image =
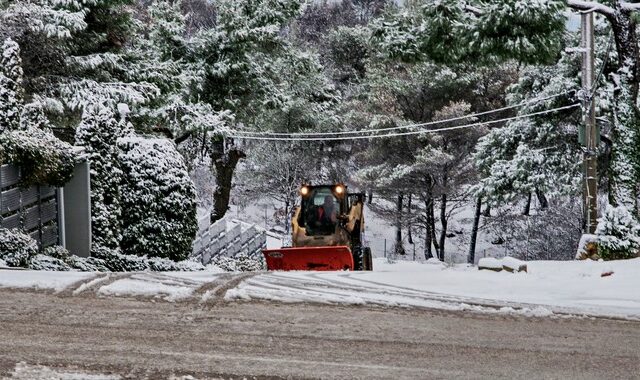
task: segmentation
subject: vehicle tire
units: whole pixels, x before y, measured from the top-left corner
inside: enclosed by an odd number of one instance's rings
[[[361,270],[371,271],[373,270],[372,253],[370,247],[365,247],[362,249],[363,253],[362,255],[363,269]]]
[[[364,267],[365,264],[363,252],[363,248],[359,247],[355,247],[354,246],[353,251],[354,271],[360,271],[365,270]]]

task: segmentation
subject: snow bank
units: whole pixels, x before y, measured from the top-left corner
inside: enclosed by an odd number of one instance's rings
[[[160,298],[170,302],[185,299],[191,297],[194,291],[194,287],[175,285],[177,284],[168,284],[140,279],[122,279],[101,287],[98,291],[100,295],[123,296],[138,296]]]
[[[501,260],[495,258],[487,257],[485,258],[481,258],[478,263],[478,268],[481,269],[487,269],[501,271],[503,267],[502,262]]]
[[[116,375],[93,374],[77,371],[54,369],[40,365],[29,365],[23,362],[17,363],[11,374],[12,375],[11,379],[38,380],[50,380],[54,379],[61,380],[117,380],[122,378],[120,376]]]
[[[90,279],[96,276],[96,273],[78,272],[52,272],[24,270],[4,270],[0,269],[0,287],[9,288],[29,288],[51,290],[60,291],[77,282]]]
[[[375,259],[373,272],[276,272],[263,274],[246,280],[226,295],[226,299],[264,299],[291,302],[319,302],[345,304],[363,304],[428,307],[456,310],[467,310],[462,304],[497,308],[508,307],[504,312],[517,312],[533,316],[542,316],[558,313],[585,315],[640,318],[640,259],[607,262],[583,261],[539,261],[527,262],[528,272],[510,273],[506,272],[480,271],[474,266],[458,265],[450,267],[403,261],[391,264],[382,259]],[[610,276],[602,277],[605,272],[614,272]]]
[[[372,305],[435,308],[449,310],[471,310],[492,313],[505,313],[542,317],[557,314],[600,316],[640,319],[640,258],[627,260],[603,262],[590,260],[576,261],[531,261],[526,263],[528,272],[480,271],[476,267],[465,264],[449,266],[433,261],[426,263],[403,261],[390,263],[383,259],[374,259],[374,272],[261,272],[249,277],[225,294],[226,300],[245,300],[258,299],[285,302],[310,302],[351,305]],[[134,273],[98,288],[98,294],[110,296],[141,296],[173,301],[196,297],[211,297],[211,290],[200,296],[195,290],[204,285],[223,286],[237,276],[227,273],[203,272],[144,272]],[[100,274],[77,272],[56,272],[0,270],[0,287],[34,288],[60,290],[81,281],[94,286],[80,286],[83,290],[99,287],[101,281],[94,281]],[[517,260],[509,264],[520,265]]]

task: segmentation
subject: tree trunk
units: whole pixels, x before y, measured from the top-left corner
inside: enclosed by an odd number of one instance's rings
[[[482,198],[478,197],[476,201],[476,205],[473,223],[471,234],[471,238],[469,250],[468,260],[469,264],[475,264],[475,255],[477,238],[479,226],[480,216],[481,218]]]
[[[491,205],[489,204],[488,203],[485,209],[482,213],[482,216],[485,217],[491,217]]]
[[[433,201],[429,193],[425,199],[424,203],[425,221],[424,244],[424,258],[428,260],[433,257],[433,253],[431,249],[431,220],[429,211],[433,205]]]
[[[430,207],[428,211],[430,220],[429,233],[431,236],[431,241],[436,251],[436,255],[439,251],[439,246],[438,242],[436,238],[435,221],[435,207],[433,199],[433,197],[431,197],[431,202]]]
[[[285,236],[289,236],[290,232],[290,222],[289,213],[290,201],[286,199],[285,204],[284,222],[285,232]]]
[[[403,200],[404,196],[401,192],[397,198],[397,204],[396,227],[395,250],[395,254],[405,255],[405,251],[403,246],[402,237],[402,220]]]
[[[407,215],[407,229],[408,243],[413,245],[414,244],[412,234],[412,225],[411,220],[412,216],[411,212],[412,202],[412,194],[408,194]]]
[[[214,204],[210,219],[212,224],[224,217],[229,207],[230,195],[232,187],[233,174],[237,165],[238,161],[247,156],[241,151],[232,147],[225,153],[222,148],[220,143],[212,154],[212,160],[215,168],[216,186],[213,196]]]
[[[368,200],[368,204],[370,205],[372,204],[373,194],[373,190],[371,190],[369,191]]]
[[[447,194],[441,194],[440,216],[441,228],[439,242],[439,259],[444,262],[445,250],[445,244],[447,229],[447,225],[448,223],[446,215],[447,201]]]
[[[425,240],[424,251],[425,259],[429,259],[433,257],[432,246],[432,232],[433,220],[432,215],[433,205],[433,201],[430,190],[428,190],[425,199]]]
[[[549,206],[549,204],[548,200],[543,192],[538,189],[535,190],[536,196],[540,205],[540,209],[543,210],[547,210]]]
[[[524,210],[523,209],[522,215],[527,216],[531,215],[530,214],[530,209],[532,197],[532,193],[530,192],[529,191],[527,198],[527,199]]]

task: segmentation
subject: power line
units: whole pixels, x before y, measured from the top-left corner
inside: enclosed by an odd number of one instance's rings
[[[579,102],[571,105],[522,115],[518,115],[513,117],[483,122],[479,122],[457,126],[436,129],[391,133],[379,135],[333,136],[335,137],[282,137],[260,136],[251,136],[231,135],[227,137],[236,139],[253,140],[278,141],[336,141],[349,140],[368,139],[405,136],[411,135],[442,132],[475,127],[484,125],[504,122],[541,115],[573,108],[580,107]]]
[[[259,136],[261,135],[278,136],[332,136],[337,135],[362,134],[371,134],[376,132],[397,130],[421,127],[446,123],[490,114],[541,102],[542,101],[551,99],[571,93],[577,90],[570,90],[564,92],[539,98],[527,100],[518,104],[482,112],[470,114],[453,118],[428,122],[392,127],[373,129],[356,130],[348,131],[326,132],[293,132],[289,133],[283,132],[267,132],[239,130],[231,130],[232,133],[247,134]]]

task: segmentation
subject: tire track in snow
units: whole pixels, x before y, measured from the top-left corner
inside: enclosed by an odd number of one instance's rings
[[[103,286],[109,285],[121,279],[129,278],[134,273],[119,273],[108,272],[104,273],[101,273],[87,281],[87,280],[78,281],[57,294],[62,297],[85,296],[90,293],[93,294],[97,294],[97,291]]]
[[[217,279],[212,282],[207,283],[196,290],[194,296],[200,296],[200,303],[201,303],[213,306],[221,302],[226,302],[225,296],[228,291],[237,287],[244,281],[252,278],[261,274],[260,272],[246,272],[237,274],[233,273],[219,275],[219,281]]]

